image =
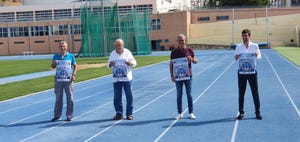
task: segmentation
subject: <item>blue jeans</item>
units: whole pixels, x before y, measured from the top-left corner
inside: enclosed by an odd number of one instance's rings
[[[177,97],[177,109],[179,114],[183,113],[182,112],[182,100],[183,88],[183,84],[185,85],[187,98],[188,103],[188,107],[189,113],[193,113],[193,99],[191,94],[192,78],[191,78],[188,80],[176,81]]]
[[[126,98],[126,115],[132,115],[133,105],[133,98],[131,88],[131,81],[128,81],[124,82],[115,82],[113,83],[114,89],[114,105],[116,113],[116,115],[121,116],[123,115],[122,95],[122,87],[123,87],[125,92]]]

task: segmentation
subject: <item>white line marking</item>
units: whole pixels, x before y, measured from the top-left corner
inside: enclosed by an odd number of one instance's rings
[[[236,120],[234,126],[233,132],[231,138],[231,142],[235,142],[236,135],[239,122],[239,120]],[[237,114],[237,116],[238,116],[238,115]]]
[[[66,123],[61,123],[61,124],[54,126],[41,132],[29,137],[24,139],[25,140],[20,140],[22,141],[26,141],[33,138],[37,136],[45,133],[55,128],[64,124]],[[112,90],[112,88],[105,90],[92,95],[88,96],[84,98],[82,98],[76,101],[77,102],[81,101],[96,95],[103,93],[107,91]],[[164,78],[158,81],[148,85],[144,87],[139,89],[140,90],[133,91],[136,92],[137,92],[144,89],[145,88],[153,85],[161,81],[166,79],[168,77]],[[83,116],[83,114],[79,115],[78,117],[74,117],[74,119]],[[22,121],[27,120],[28,119],[33,117],[29,117],[25,119],[22,119]],[[22,122],[20,121],[15,122],[8,125],[16,124],[18,122]],[[110,104],[113,102],[109,102],[105,104],[105,105]],[[92,111],[87,111],[90,112],[94,112]],[[6,127],[9,125],[4,126]],[[104,106],[103,105],[101,106],[100,107]],[[65,104],[64,107],[66,106]],[[48,109],[47,112],[49,111]],[[42,114],[44,113],[39,113]],[[83,113],[86,114],[88,113]],[[53,110],[52,108],[51,110]],[[93,110],[95,110],[94,108]],[[36,114],[35,116],[37,116]],[[115,123],[114,125],[116,125]]]
[[[202,96],[208,91],[208,88],[209,90],[211,86],[215,84],[218,79],[222,76],[223,76],[223,75],[232,65],[235,61],[231,61],[233,62],[228,66],[227,67],[212,83],[193,101],[193,104],[197,102],[200,98]],[[169,124],[169,127],[165,129],[166,130],[162,132],[154,141],[154,142],[158,142],[169,130],[172,126],[173,127],[178,120],[174,120],[170,126]],[[183,112],[183,114],[187,112],[188,108],[186,108]]]
[[[265,55],[272,69],[281,85],[286,95],[289,99],[291,103],[296,111],[298,115],[299,118],[300,116],[300,112],[298,108],[294,102],[288,91],[284,85],[277,72],[273,66],[273,65],[266,54]]]
[[[110,127],[107,127],[101,131],[95,134],[89,138],[84,141],[84,142],[88,142],[95,138],[96,137],[100,135],[109,129],[116,125],[122,121],[124,120],[120,120],[118,121],[117,121],[109,126]],[[163,94],[155,98],[155,99],[144,105],[132,113],[135,113],[141,110],[147,106],[151,104],[162,97],[174,90],[175,90],[175,87],[173,87],[173,88],[169,90]]]
[[[22,140],[20,140],[20,142],[24,142],[29,140],[37,136],[45,133],[53,129],[66,123],[69,123],[67,122],[62,122],[57,125],[45,130],[40,132],[36,134],[26,138]],[[111,102],[107,103],[98,107],[95,107],[97,108],[91,110],[76,117],[74,117],[74,120],[83,116],[87,114],[103,107],[109,104],[111,104],[109,103]]]
[[[100,135],[114,126],[121,122],[122,122],[122,120],[118,120],[120,121],[117,121],[109,126],[110,127],[107,127],[101,131],[97,133],[89,138],[85,140],[85,142],[89,142],[90,141],[96,137]],[[152,103],[164,96],[171,91],[175,89],[175,87],[174,87],[168,91],[160,96],[156,98],[150,102],[143,106],[138,109],[139,110],[134,111],[134,113],[135,113],[141,110]],[[224,59],[226,58],[224,56],[224,58],[215,63],[210,65],[211,66],[205,67],[207,68],[203,70],[194,76],[197,76],[204,72],[216,64],[220,62]],[[187,111],[187,109],[184,110]],[[157,83],[152,83],[155,84]],[[176,122],[175,123],[173,122],[174,123],[173,126]]]
[[[300,70],[299,66],[298,66],[291,61],[284,57],[280,54],[278,53],[279,58],[280,57],[293,66],[300,71]],[[276,51],[276,53],[277,53],[277,52]]]

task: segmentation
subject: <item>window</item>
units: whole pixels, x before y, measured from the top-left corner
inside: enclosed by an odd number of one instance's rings
[[[56,20],[71,19],[72,19],[71,14],[71,9],[60,9],[58,10],[54,10],[54,19]]]
[[[68,25],[59,25],[57,26],[53,26],[53,34],[56,35],[68,35]]]
[[[75,8],[77,9],[73,9],[73,18],[76,19],[80,19],[80,10],[82,9],[79,8]]]
[[[199,17],[198,16],[197,21],[209,21],[210,19],[210,17]]]
[[[14,12],[7,12],[5,13],[0,13],[0,22],[15,22]]]
[[[153,30],[160,30],[161,28],[161,24],[160,19],[152,19],[151,24],[152,31]]]
[[[16,12],[17,16],[17,20],[18,22],[27,21],[35,21],[33,19],[34,15],[33,17],[33,11],[27,11],[25,12]]]
[[[36,17],[36,21],[41,21],[52,20],[52,11],[50,10],[43,10],[41,11],[36,11],[35,13]]]
[[[152,8],[153,10],[152,5],[138,5],[136,6],[135,7],[136,11],[139,12],[147,12],[152,13]]]
[[[31,36],[48,36],[49,34],[49,27],[47,26],[34,26],[29,28],[31,28]]]
[[[228,20],[229,18],[229,16],[218,16],[217,15],[216,20]]]
[[[33,41],[36,43],[44,43],[46,41]]]
[[[74,29],[74,34],[81,34],[81,24],[75,24],[73,25]],[[71,27],[71,32],[72,30],[72,25]]]
[[[131,6],[119,6],[118,11],[120,15],[130,13],[131,11]]]
[[[4,28],[0,27],[0,38],[4,38],[8,37],[8,28],[6,28],[2,27]]]
[[[22,37],[29,36],[28,27],[10,27],[11,37]]]

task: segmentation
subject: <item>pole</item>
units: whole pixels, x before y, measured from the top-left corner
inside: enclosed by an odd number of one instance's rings
[[[73,7],[72,12],[73,10],[72,15],[72,21],[71,30],[71,34],[72,48],[72,53],[75,54],[74,40],[74,4],[75,4],[73,0],[72,4],[73,2]]]
[[[104,7],[103,0],[101,2],[102,19],[102,28],[103,42],[103,52],[104,56],[107,56],[107,52],[106,39],[105,23],[105,20],[104,15],[105,17],[104,12]]]
[[[266,6],[266,39],[267,45],[269,42],[269,37],[268,24],[268,9]]]
[[[234,42],[234,7],[232,10],[232,45]]]

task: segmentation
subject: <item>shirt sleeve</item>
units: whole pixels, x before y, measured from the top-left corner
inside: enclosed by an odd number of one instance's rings
[[[137,62],[130,51],[129,51],[128,55],[129,53],[129,59],[132,63],[132,65],[134,68],[137,64]]]
[[[257,59],[261,59],[261,55],[260,50],[258,45],[257,44],[256,51],[257,55]]]

